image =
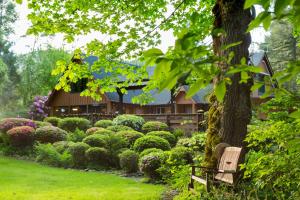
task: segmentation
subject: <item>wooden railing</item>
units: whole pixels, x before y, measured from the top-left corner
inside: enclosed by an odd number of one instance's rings
[[[136,116],[140,116],[144,118],[146,122],[147,121],[158,121],[166,123],[171,129],[174,129],[179,128],[185,130],[186,132],[190,132],[201,131],[205,130],[205,127],[201,126],[201,123],[204,119],[204,114],[202,113],[198,113],[194,114],[186,113],[188,114],[182,113],[184,114],[135,114]],[[104,114],[94,113],[91,113],[87,114],[68,114],[61,116],[64,117],[83,117],[90,120],[93,123],[99,120],[104,119],[112,119],[118,115],[116,114]]]

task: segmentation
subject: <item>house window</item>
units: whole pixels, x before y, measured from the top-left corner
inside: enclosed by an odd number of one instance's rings
[[[71,114],[75,114],[86,113],[87,112],[87,108],[86,105],[82,105],[84,106],[72,106],[70,112]]]
[[[108,111],[107,110],[106,104],[97,104],[93,105],[89,105],[88,108],[88,112],[91,113],[100,113],[104,114]]]
[[[260,96],[264,94],[265,92],[265,85],[262,85],[258,90],[258,95]]]
[[[58,115],[69,114],[69,107],[61,106],[59,107],[55,107],[55,115]]]
[[[87,88],[87,84],[88,80],[87,78],[82,78],[84,79],[79,80],[75,83],[71,83],[71,93],[78,93],[83,91]]]
[[[165,107],[157,107],[156,109],[156,113],[159,114],[164,114],[165,112]]]

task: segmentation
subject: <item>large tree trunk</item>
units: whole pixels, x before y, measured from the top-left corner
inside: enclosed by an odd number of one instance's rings
[[[246,84],[240,84],[241,74],[234,74],[231,78],[232,84],[227,86],[227,90],[222,104],[218,102],[213,94],[210,99],[211,106],[208,118],[208,137],[206,151],[206,161],[209,166],[212,166],[216,164],[216,159],[213,155],[213,150],[216,144],[220,142],[224,142],[234,146],[243,146],[245,137],[247,132],[247,125],[249,124],[251,117],[251,108],[250,93],[251,81]],[[230,52],[234,52],[234,57],[231,62],[231,65],[240,64],[243,57],[248,61],[249,59],[249,53],[248,49],[251,41],[251,36],[246,31],[252,18],[251,15],[250,10],[244,10],[243,7],[245,0],[217,0],[213,11],[215,18],[214,25],[214,29],[223,29],[225,34],[218,36],[213,36],[214,51],[216,55],[227,58]],[[224,50],[220,47],[241,41],[241,44]],[[223,73],[228,69],[229,65],[223,62],[218,64]],[[223,74],[215,80],[215,84],[221,79]]]

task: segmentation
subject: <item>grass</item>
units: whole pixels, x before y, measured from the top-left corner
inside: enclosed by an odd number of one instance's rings
[[[150,200],[159,199],[161,194],[164,189],[163,185],[155,185],[142,183],[138,180],[126,178],[111,174],[96,172],[84,172],[76,170],[72,170],[48,167],[33,162],[18,160],[0,156],[0,199],[3,200],[139,200]]]

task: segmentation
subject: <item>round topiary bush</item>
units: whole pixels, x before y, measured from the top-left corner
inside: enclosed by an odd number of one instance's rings
[[[99,127],[106,128],[113,125],[113,124],[112,120],[101,120],[97,121],[94,125],[95,127]]]
[[[55,149],[60,153],[62,153],[68,149],[73,143],[74,145],[74,142],[70,141],[59,141],[57,142],[56,142],[52,144]]]
[[[137,131],[131,130],[127,130],[125,131],[121,131],[117,132],[116,136],[117,135],[120,136],[126,139],[128,142],[130,146],[134,144],[135,141],[139,138],[144,136],[145,135]]]
[[[79,168],[85,168],[87,163],[87,161],[85,155],[86,150],[90,148],[91,147],[87,144],[82,142],[76,142],[78,143],[74,143],[69,146],[68,150],[72,156],[72,159],[74,167]]]
[[[48,122],[38,121],[34,121],[34,123],[35,123],[37,128],[39,128],[47,126],[52,126],[52,124]]]
[[[119,154],[120,162],[121,169],[122,169],[127,173],[132,173],[137,172],[138,168],[138,154],[135,152],[131,150],[126,150]]]
[[[113,134],[116,133],[110,130],[102,129],[104,130],[99,130],[94,133],[94,134],[103,135],[104,135],[108,136]]]
[[[105,148],[95,147],[90,147],[85,153],[86,158],[89,163],[90,164],[94,166],[96,165],[96,166],[100,165],[101,166],[107,166],[109,158],[109,156],[107,150]]]
[[[122,125],[130,127],[134,129],[135,130],[139,131],[141,130],[143,125],[145,122],[145,120],[141,117],[133,115],[123,114],[125,115],[120,115],[113,119],[113,123],[116,125]]]
[[[87,135],[91,135],[95,133],[97,131],[102,130],[106,130],[104,128],[98,127],[93,127],[88,129],[87,129],[86,133]]]
[[[88,136],[83,139],[83,142],[93,147],[106,147],[107,139],[107,137],[102,135],[94,134],[89,136]]]
[[[9,130],[15,127],[24,126],[29,126],[33,128],[36,128],[36,125],[33,120],[22,118],[5,118],[1,120],[0,121],[0,132],[5,133]]]
[[[50,123],[54,126],[58,126],[58,125],[61,120],[61,118],[55,117],[46,117],[45,119],[44,117],[44,122],[46,122]]]
[[[163,150],[155,148],[149,148],[144,150],[139,154],[140,159],[141,158],[144,157],[144,156],[149,154],[152,153],[163,153]]]
[[[86,131],[87,129],[91,127],[90,121],[84,118],[74,117],[68,117],[59,121],[58,126],[60,128],[65,130],[69,132],[74,132],[76,129],[77,128],[80,130]]]
[[[174,146],[176,143],[176,138],[172,133],[165,131],[154,131],[147,133],[147,135],[152,136],[157,136],[162,138],[166,140],[170,143],[171,146]]]
[[[161,178],[161,176],[159,172],[157,170],[161,167],[164,162],[166,158],[164,154],[165,153],[159,153],[155,152],[157,153],[151,153],[142,157],[140,160],[139,165],[140,170],[148,177],[152,180],[157,180]]]
[[[121,125],[112,125],[114,126],[110,126],[105,129],[110,130],[116,132],[128,130],[134,130],[130,127]]]
[[[169,153],[169,161],[174,165],[181,165],[192,164],[193,162],[193,155],[191,149],[186,147],[180,146],[181,147],[176,147],[172,149],[171,150]]]
[[[35,140],[36,140],[42,143],[53,143],[59,141],[66,140],[67,134],[67,132],[57,127],[50,125],[52,126],[46,126],[36,129],[35,136]]]
[[[157,136],[145,136],[136,140],[134,144],[133,149],[138,152],[142,152],[144,150],[148,148],[155,148],[164,150],[168,150],[170,149],[170,145],[168,141],[164,139]]]
[[[32,145],[34,141],[34,135],[35,129],[29,126],[20,126],[11,129],[7,131],[8,140],[9,144],[15,147],[23,147]]]
[[[142,130],[147,133],[153,131],[167,131],[168,129],[168,128],[167,124],[163,123],[164,122],[154,121],[150,121],[146,122],[142,127]]]

